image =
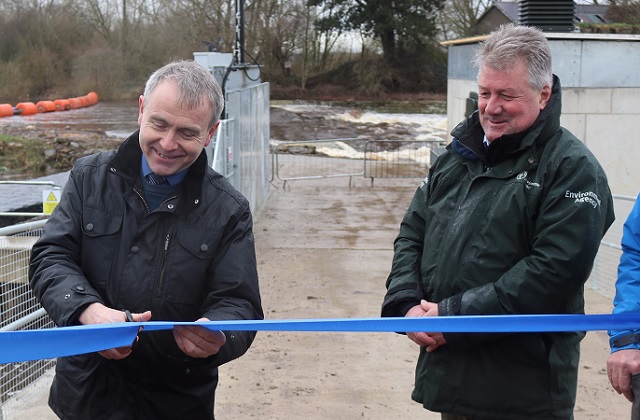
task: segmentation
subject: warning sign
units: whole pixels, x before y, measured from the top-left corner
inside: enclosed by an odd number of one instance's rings
[[[61,189],[55,189],[53,190],[46,190],[42,192],[43,202],[43,213],[46,215],[51,215],[55,207],[56,207],[60,200]]]

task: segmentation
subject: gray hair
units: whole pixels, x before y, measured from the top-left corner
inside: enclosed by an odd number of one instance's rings
[[[553,82],[552,61],[550,48],[547,40],[542,31],[535,27],[506,24],[501,26],[490,34],[488,38],[482,42],[481,47],[475,54],[474,63],[479,71],[486,66],[502,71],[510,69],[519,62],[523,62],[527,67],[529,76],[528,81],[530,86],[537,90],[542,89],[547,83],[552,88]]]
[[[224,104],[224,98],[220,87],[217,81],[209,71],[199,64],[190,60],[183,60],[170,63],[155,71],[149,78],[145,85],[143,103],[144,105],[148,97],[160,83],[166,80],[171,80],[175,82],[179,91],[178,103],[191,109],[201,104],[206,101],[211,105],[212,111],[212,117],[208,128],[212,129],[219,120]]]

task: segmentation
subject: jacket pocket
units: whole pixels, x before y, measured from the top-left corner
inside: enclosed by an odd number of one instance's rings
[[[178,226],[175,240],[167,261],[166,274],[166,298],[169,302],[199,306],[204,300],[208,291],[210,267],[215,256],[220,238],[220,232],[216,231],[204,230],[198,227],[190,227]]]
[[[81,256],[83,271],[92,284],[97,287],[104,288],[107,280],[110,275],[112,265],[117,258],[121,237],[120,233],[122,228],[123,219],[123,215],[91,207],[84,206],[82,216],[82,247]]]

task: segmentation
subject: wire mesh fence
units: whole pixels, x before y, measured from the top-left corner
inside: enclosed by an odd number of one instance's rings
[[[28,264],[33,243],[40,236],[44,222],[34,224],[24,224],[24,230],[20,231],[19,225],[15,227],[0,229],[2,233],[11,232],[7,234],[0,234],[0,331],[23,330],[51,328],[55,325],[40,306],[31,292],[28,283]],[[0,419],[5,420],[15,418],[20,418],[21,409],[30,403],[31,399],[40,393],[45,392],[44,385],[37,387],[38,379],[49,372],[55,365],[55,359],[42,360],[4,364],[0,365]]]

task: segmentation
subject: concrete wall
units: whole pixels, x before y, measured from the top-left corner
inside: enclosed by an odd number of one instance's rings
[[[608,176],[613,194],[636,196],[640,190],[640,133],[637,128],[640,121],[640,36],[634,35],[587,34],[567,34],[547,33],[552,51],[554,73],[559,76],[562,88],[563,113],[560,123],[585,143],[601,162]],[[449,133],[464,117],[466,99],[471,91],[477,92],[476,76],[477,72],[472,65],[472,58],[482,38],[475,38],[468,41],[462,40],[448,44],[449,54],[448,75],[447,110]]]

